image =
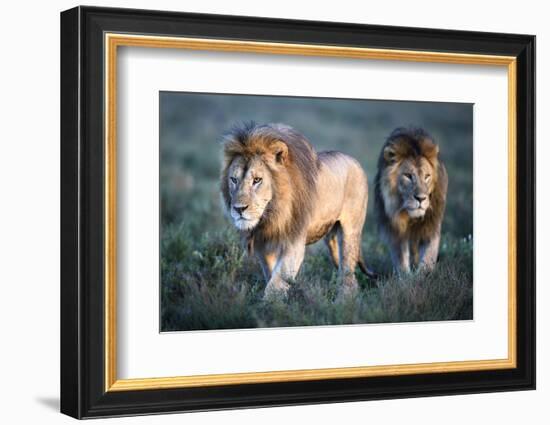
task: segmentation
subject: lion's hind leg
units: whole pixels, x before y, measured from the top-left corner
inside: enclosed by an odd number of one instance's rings
[[[324,241],[328,248],[330,257],[335,267],[339,270],[340,262],[340,248],[341,232],[340,225],[337,221],[324,238]]]
[[[355,270],[358,263],[361,250],[361,233],[342,226],[341,233],[341,247],[340,266],[339,270],[342,280],[342,289],[344,293],[355,293],[358,287],[358,283],[355,274]]]

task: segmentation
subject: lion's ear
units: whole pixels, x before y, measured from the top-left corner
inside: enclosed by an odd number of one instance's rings
[[[422,142],[422,152],[425,157],[430,160],[436,159],[439,153],[439,146],[431,140],[429,139],[424,139]]]
[[[394,146],[393,145],[389,145],[384,148],[383,153],[384,160],[385,160],[387,164],[389,164],[394,163],[397,159],[397,153]]]
[[[287,161],[288,157],[288,147],[285,142],[279,141],[275,141],[277,142],[272,143],[270,147],[271,151],[274,156],[276,162],[280,164],[283,164]]]

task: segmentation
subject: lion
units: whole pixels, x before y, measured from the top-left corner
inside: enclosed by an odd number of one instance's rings
[[[411,271],[411,256],[413,265],[416,269],[432,270],[435,266],[438,257],[442,222],[445,210],[448,181],[447,172],[443,162],[439,157],[439,147],[428,133],[420,128],[397,128],[392,132],[382,148],[379,158],[377,174],[375,178],[375,211],[381,236],[388,246],[395,271],[399,273],[406,273]]]
[[[296,277],[304,258],[306,246],[324,238],[333,263],[338,269],[341,282],[341,293],[348,294],[357,290],[357,281],[354,273],[357,265],[368,275],[372,275],[363,262],[361,254],[361,235],[366,216],[368,197],[367,176],[358,161],[343,153],[336,151],[317,152],[304,136],[289,126],[282,124],[257,125],[253,122],[236,127],[223,136],[223,160],[220,185],[223,204],[227,215],[246,243],[249,252],[259,260],[266,283],[264,298],[273,295],[286,295],[291,281]]]

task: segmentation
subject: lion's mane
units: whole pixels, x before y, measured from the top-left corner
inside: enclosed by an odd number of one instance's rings
[[[225,208],[229,211],[231,202],[228,184],[228,170],[235,158],[243,157],[247,162],[254,157],[260,157],[269,169],[274,190],[272,199],[266,208],[258,224],[248,236],[254,244],[276,243],[281,244],[293,241],[305,231],[315,200],[316,181],[319,168],[319,162],[315,151],[307,139],[290,127],[280,124],[255,125],[254,121],[235,127],[223,136],[223,162],[220,187]],[[283,163],[279,164],[266,160],[280,141],[287,146],[287,154]]]
[[[447,175],[445,167],[439,156],[437,146],[430,135],[424,130],[420,128],[396,128],[386,141],[379,157],[377,174],[375,180],[375,213],[382,236],[398,241],[408,239],[419,241],[427,240],[439,230],[443,219],[447,190]],[[436,180],[430,196],[430,205],[422,220],[409,220],[404,216],[403,220],[407,220],[406,226],[401,224],[398,215],[399,211],[397,209],[388,215],[387,205],[400,205],[398,193],[392,189],[392,179],[397,179],[400,162],[406,159],[415,159],[419,156],[423,156],[428,160],[434,171],[433,176]],[[394,163],[389,165],[384,153],[390,145],[396,157]]]

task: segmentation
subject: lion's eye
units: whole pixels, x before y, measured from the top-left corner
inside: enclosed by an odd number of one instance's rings
[[[407,180],[411,180],[412,182],[412,175],[408,173],[404,173],[403,175]]]
[[[230,177],[232,183],[237,184],[237,178],[233,177]]]
[[[428,181],[431,179],[431,175],[427,174],[425,177],[425,180]]]
[[[263,179],[259,177],[255,177],[253,180],[253,184],[255,185],[259,184],[262,180]]]

